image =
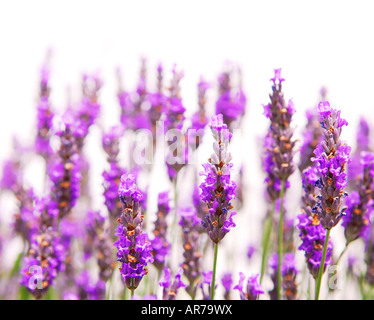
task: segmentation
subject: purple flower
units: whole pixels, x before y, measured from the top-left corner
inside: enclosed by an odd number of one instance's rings
[[[224,294],[224,299],[226,300],[230,300],[230,293],[233,281],[232,278],[232,274],[229,272],[225,272],[227,273],[224,273],[221,279],[221,282],[223,286],[225,291]]]
[[[374,193],[373,189],[374,185],[374,153],[367,152],[363,151],[361,154],[361,163],[362,173],[359,180],[358,178],[357,190],[353,191],[347,199],[346,202],[347,207],[346,214],[343,218],[343,222],[342,224],[345,229],[345,236],[348,244],[349,243],[362,236],[368,231],[370,224],[370,215],[373,209],[374,200]]]
[[[318,218],[325,229],[330,229],[337,225],[347,208],[344,204],[344,199],[346,195],[344,189],[347,183],[346,175],[347,166],[350,161],[349,155],[351,148],[341,142],[340,137],[343,126],[348,124],[345,120],[340,118],[340,112],[332,108],[326,100],[319,104],[318,109],[320,113],[321,126],[323,130],[323,139],[317,147],[315,151],[315,157],[313,160],[317,166],[317,171],[320,178],[315,184],[320,190],[319,201],[312,211],[318,214]]]
[[[182,103],[182,100],[180,92],[180,82],[184,76],[183,71],[177,71],[174,65],[172,72],[172,78],[171,83],[169,89],[169,97],[167,103],[165,127],[166,130],[173,129],[177,129],[181,130],[185,119],[185,115],[184,114],[186,110]]]
[[[320,142],[322,137],[322,130],[320,125],[319,116],[317,110],[313,108],[306,111],[307,124],[303,133],[303,142],[300,148],[300,157],[299,168],[300,172],[301,172],[313,164],[312,159],[314,151],[316,147]]]
[[[202,271],[203,279],[200,281],[199,286],[202,292],[203,296],[203,300],[210,300],[211,298],[211,287],[213,275],[213,271],[203,272]],[[214,286],[217,287],[217,284]]]
[[[218,79],[219,85],[219,96],[216,105],[215,114],[222,114],[224,121],[227,125],[230,130],[237,128],[241,120],[244,115],[246,107],[246,97],[240,85],[236,89],[232,87],[232,82],[233,72],[234,71],[231,70],[221,73]],[[240,78],[240,68],[238,72]]]
[[[352,155],[351,162],[347,172],[348,176],[348,186],[350,190],[354,190],[359,187],[360,181],[362,177],[363,169],[361,161],[361,154],[364,150],[365,152],[371,151],[370,144],[370,129],[369,125],[364,117],[361,116],[356,136],[356,147]]]
[[[121,216],[118,220],[119,224],[116,230],[116,235],[119,239],[113,244],[117,249],[117,260],[122,263],[120,270],[121,276],[128,289],[133,290],[137,288],[141,280],[147,273],[147,264],[153,262],[152,247],[147,235],[142,228],[142,224],[144,217],[141,213],[141,206],[140,202],[143,198],[142,194],[137,188],[135,181],[135,176],[131,174],[124,174],[121,178],[121,183],[119,187],[118,193],[123,206],[123,212]]]
[[[60,137],[60,147],[56,156],[53,160],[49,169],[49,177],[53,184],[51,192],[52,191],[53,200],[57,203],[59,211],[59,219],[61,219],[67,215],[75,205],[80,195],[80,187],[81,173],[80,168],[81,160],[77,148],[75,137],[72,131],[72,123],[73,121],[70,113],[66,113],[64,119],[64,129],[58,132],[58,136]]]
[[[244,281],[246,277],[245,277],[244,273],[240,272],[239,274],[240,280],[239,278],[239,283],[232,289],[237,290],[238,290],[240,295],[241,300],[257,300],[259,294],[263,294],[264,292],[264,288],[258,283],[259,274],[252,275],[248,277],[246,286],[244,288]]]
[[[321,263],[323,246],[325,241],[326,233],[324,227],[320,223],[317,217],[318,216],[310,217],[305,213],[303,213],[298,216],[299,222],[297,226],[300,231],[299,236],[303,243],[299,246],[299,250],[303,250],[305,253],[305,257],[308,269],[315,280],[317,278]],[[332,244],[330,240],[329,240],[324,268],[324,271],[331,262],[332,250]]]
[[[297,296],[297,288],[296,277],[298,273],[298,271],[295,264],[295,257],[293,253],[286,253],[284,256],[282,266],[282,279],[283,277],[282,286],[284,294],[286,300],[296,300]]]
[[[170,269],[165,267],[164,272],[164,277],[159,283],[160,286],[163,287],[163,300],[176,300],[176,298],[179,288],[187,286],[182,282],[181,277],[182,273],[183,275],[183,270],[181,267],[175,275],[174,281],[171,282],[171,278]]]
[[[236,184],[231,179],[232,162],[231,164],[231,154],[227,151],[229,142],[231,138],[231,133],[223,122],[223,114],[212,117],[211,131],[215,140],[213,146],[214,152],[209,159],[207,163],[203,164],[204,171],[199,173],[206,178],[200,185],[201,193],[201,199],[207,203],[209,213],[203,219],[203,224],[207,231],[209,236],[213,242],[217,243],[222,240],[225,236],[235,224],[232,218],[237,213],[229,211],[234,207],[230,203],[235,197]]]
[[[158,193],[158,206],[157,217],[154,226],[153,235],[154,233],[154,238],[151,242],[153,250],[154,261],[153,264],[160,272],[164,267],[166,258],[170,251],[171,244],[167,239],[167,227],[168,229],[167,217],[170,212],[169,197],[169,191],[165,192]]]
[[[365,281],[372,286],[374,285],[374,237],[373,226],[372,224],[369,232],[368,232],[364,235],[365,249],[365,262],[367,267],[365,277]]]
[[[142,62],[139,81],[135,92],[128,92],[123,89],[119,73],[118,73],[120,85],[119,91],[117,95],[121,110],[121,114],[120,118],[121,122],[125,129],[129,129],[135,131],[139,129],[151,129],[151,120],[148,116],[145,106],[149,101],[153,102],[155,101],[150,100],[148,92],[146,86],[146,70],[145,61],[143,58]]]
[[[51,285],[54,285],[57,274],[64,269],[65,249],[56,234],[57,212],[50,205],[51,200],[47,197],[40,199],[35,199],[34,209],[37,216],[39,216],[39,226],[38,230],[30,235],[30,246],[28,252],[23,260],[23,267],[21,271],[22,277],[20,284],[25,286],[26,288],[36,299],[40,299],[48,290]]]
[[[182,228],[183,260],[181,266],[184,270],[184,274],[189,282],[188,286],[186,288],[187,293],[194,299],[197,290],[196,284],[200,276],[200,262],[202,255],[199,249],[199,234],[198,226],[201,225],[201,220],[198,218],[195,210],[191,208],[182,208],[179,212],[181,219],[179,224]]]
[[[93,75],[84,74],[82,78],[82,98],[79,107],[74,116],[75,120],[74,127],[73,129],[76,141],[78,153],[81,153],[83,149],[85,139],[89,132],[90,127],[94,124],[99,115],[101,107],[99,103],[99,93],[103,83],[102,82],[98,75],[92,74]]]
[[[35,142],[35,151],[40,154],[47,160],[52,153],[52,149],[50,145],[50,141],[52,125],[52,120],[54,115],[51,109],[49,98],[50,92],[49,81],[50,75],[50,71],[46,61],[41,70],[40,75],[40,84],[39,99],[37,109],[37,134]]]
[[[248,249],[247,250],[247,258],[250,259],[251,259],[256,250],[256,247],[253,245],[249,245]]]
[[[192,147],[197,149],[201,142],[203,131],[208,123],[208,119],[206,115],[205,105],[206,103],[206,91],[212,86],[201,78],[198,84],[198,101],[199,109],[192,115],[191,120],[191,126],[188,132],[188,139],[189,143]]]
[[[76,283],[78,291],[77,295],[79,300],[101,300],[105,299],[105,282],[100,279],[96,282],[94,282],[89,273],[86,269],[80,275],[76,277]]]
[[[109,170],[104,171],[102,175],[104,179],[103,184],[104,190],[105,204],[109,212],[111,219],[111,224],[118,219],[121,213],[122,209],[122,205],[118,196],[118,190],[120,182],[121,175],[126,171],[120,167],[118,162],[119,146],[119,140],[123,134],[123,128],[119,126],[113,126],[107,133],[103,134],[102,141],[102,145],[105,152],[107,156],[107,160],[109,164]]]
[[[292,117],[295,111],[293,104],[291,100],[286,105],[282,90],[282,82],[284,79],[280,77],[280,69],[276,69],[274,79],[270,79],[273,81],[272,92],[270,96],[270,103],[264,107],[266,117],[269,118],[271,123],[267,139],[269,139],[266,143],[268,155],[266,155],[266,167],[265,172],[270,172],[275,177],[268,176],[273,185],[275,178],[285,181],[295,171],[295,166],[293,160],[295,141],[293,141],[293,130],[291,127]],[[276,195],[269,194],[272,198]]]

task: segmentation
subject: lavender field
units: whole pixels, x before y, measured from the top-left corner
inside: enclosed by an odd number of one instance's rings
[[[250,1],[159,2],[91,1],[55,3],[40,0],[32,3],[22,1],[0,5],[1,52],[0,57],[0,136],[2,149],[0,159],[0,300],[374,300],[374,149],[372,99],[374,46],[370,42],[374,28],[370,13],[374,6],[367,0],[354,5],[346,1],[316,2],[307,5],[294,1],[265,1],[256,4]]]

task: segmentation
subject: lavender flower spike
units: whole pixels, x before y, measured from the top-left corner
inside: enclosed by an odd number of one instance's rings
[[[297,298],[297,286],[296,279],[298,272],[298,271],[295,264],[295,257],[293,253],[286,253],[284,256],[284,260],[282,266],[282,270],[283,282],[282,284],[284,293],[286,300],[296,300]]]
[[[200,184],[201,194],[201,199],[206,202],[209,209],[208,213],[203,219],[203,224],[207,231],[209,236],[214,243],[219,243],[235,224],[232,218],[237,212],[233,212],[229,215],[231,209],[233,209],[231,202],[235,197],[236,183],[230,180],[230,176],[233,164],[231,162],[231,154],[227,151],[228,145],[232,135],[227,128],[227,126],[223,121],[223,115],[221,114],[212,117],[211,131],[215,140],[213,146],[214,152],[208,160],[208,163],[203,164],[204,171],[199,174],[205,176],[205,180]]]
[[[270,103],[264,107],[264,113],[266,117],[270,119],[271,123],[269,131],[272,139],[273,139],[271,147],[273,161],[272,168],[272,172],[278,179],[286,181],[290,175],[295,171],[295,165],[293,162],[293,158],[295,142],[292,138],[293,134],[293,130],[290,125],[291,125],[292,117],[295,111],[292,100],[289,100],[287,105],[285,101],[282,90],[282,83],[284,80],[280,74],[282,69],[275,69],[275,74],[274,78],[270,79],[273,83],[272,90],[273,92],[270,96]]]
[[[199,232],[198,227],[201,226],[200,220],[197,216],[196,210],[191,208],[184,208],[180,210],[181,219],[179,223],[182,228],[183,254],[183,260],[182,267],[184,271],[184,275],[188,278],[189,283],[186,289],[187,293],[194,299],[196,294],[197,284],[199,280],[200,274],[200,262],[202,254],[199,250]]]
[[[121,178],[121,183],[119,187],[118,194],[123,206],[123,212],[118,221],[120,223],[116,230],[116,235],[120,238],[113,244],[117,249],[117,259],[122,265],[120,269],[121,276],[127,288],[133,292],[138,286],[142,278],[148,273],[147,266],[148,262],[153,263],[152,249],[151,244],[146,233],[142,228],[142,224],[144,217],[141,213],[141,208],[140,203],[143,198],[143,194],[138,189],[135,183],[135,177],[131,174],[124,174]]]
[[[320,178],[315,184],[320,190],[319,201],[312,211],[318,213],[318,217],[322,225],[325,229],[329,230],[338,224],[344,213],[347,208],[344,204],[344,199],[347,195],[344,189],[347,185],[347,165],[351,161],[349,155],[351,151],[351,147],[347,145],[340,140],[341,131],[343,126],[348,124],[346,120],[340,118],[340,111],[333,109],[327,101],[319,102],[318,108],[320,115],[320,119],[323,132],[323,139],[314,152],[316,157],[312,159],[317,165],[317,171]]]
[[[170,207],[169,202],[170,202],[169,195],[169,191],[158,193],[158,209],[157,216],[156,220],[154,224],[154,231],[153,229],[154,238],[151,242],[153,249],[154,262],[153,264],[160,273],[165,265],[165,261],[168,254],[169,254],[171,245],[167,238],[167,227],[168,229],[167,217],[170,211]]]
[[[316,190],[315,184],[318,180],[317,170],[315,165],[304,170],[302,174],[302,181],[304,192],[302,199],[302,213],[298,216],[299,222],[297,226],[300,232],[299,236],[302,242],[298,249],[304,251],[305,260],[310,273],[315,280],[317,278],[321,263],[323,245],[324,245],[326,234],[325,230],[319,221],[317,213],[313,213],[312,209],[316,204],[318,199],[315,198]],[[331,262],[332,248],[332,242],[329,241],[323,272]]]
[[[346,203],[348,208],[347,213],[343,218],[343,225],[345,229],[345,237],[348,243],[349,243],[364,235],[368,231],[370,224],[370,214],[373,210],[374,186],[374,153],[367,152],[363,151],[361,154],[361,159],[362,173],[356,190],[352,192]]]

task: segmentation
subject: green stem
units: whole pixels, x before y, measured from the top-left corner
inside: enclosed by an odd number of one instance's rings
[[[131,290],[131,298],[130,299],[132,300],[134,295],[134,291],[136,290],[132,289]]]
[[[317,276],[315,287],[315,300],[318,300],[319,298],[320,289],[321,285],[322,279],[325,263],[326,256],[328,244],[330,233],[331,230],[329,228],[326,232],[325,240],[323,249],[323,253],[320,266],[319,269],[318,278]]]
[[[337,274],[338,270],[337,268],[340,261],[342,257],[347,250],[348,247],[351,242],[346,242],[346,244],[344,248],[340,254],[335,264],[336,270],[334,274],[335,275]],[[329,285],[327,295],[329,294],[331,290],[330,286]]]
[[[335,265],[338,266],[339,263],[342,257],[346,251],[350,242],[347,242],[344,249],[343,250],[339,256],[337,261]]]
[[[267,220],[265,225],[265,229],[264,236],[262,242],[263,251],[262,256],[261,270],[260,279],[260,284],[262,283],[263,277],[264,276],[267,263],[267,261],[270,249],[270,241],[272,230],[273,222],[273,218],[275,206],[275,201],[273,201],[272,204],[271,208],[270,215]]]
[[[281,183],[280,198],[280,211],[279,218],[278,239],[278,260],[277,281],[277,292],[278,300],[282,300],[282,281],[281,266],[282,264],[283,246],[283,202],[285,187],[285,179],[282,179]]]
[[[212,279],[211,292],[211,300],[214,300],[215,288],[216,269],[217,262],[218,250],[218,243],[215,243],[214,254],[213,271]]]

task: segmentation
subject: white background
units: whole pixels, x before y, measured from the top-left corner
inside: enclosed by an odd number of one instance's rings
[[[255,202],[263,196],[262,177],[256,140],[266,132],[268,122],[263,115],[262,104],[267,104],[274,68],[282,68],[282,76],[286,79],[283,88],[286,99],[292,98],[297,112],[294,117],[297,138],[305,122],[304,110],[317,104],[321,86],[326,86],[331,105],[342,110],[342,116],[351,124],[344,129],[343,138],[353,146],[359,116],[363,115],[373,124],[374,26],[374,6],[372,1],[193,1],[14,1],[0,2],[0,162],[11,154],[11,138],[14,133],[25,143],[32,143],[35,132],[39,71],[48,49],[52,48],[51,69],[51,99],[54,110],[61,111],[67,106],[67,87],[78,90],[82,72],[100,71],[105,84],[101,93],[102,111],[100,123],[104,129],[118,122],[119,108],[116,98],[115,69],[119,66],[123,70],[126,89],[133,90],[138,77],[139,57],[144,55],[148,60],[151,86],[155,66],[160,60],[169,73],[174,63],[186,73],[182,83],[182,95],[189,115],[196,109],[196,84],[201,74],[216,85],[216,79],[226,60],[234,61],[242,67],[244,90],[248,98],[247,112],[244,124],[245,145],[232,146],[234,157],[246,161],[247,166],[249,211],[253,212],[262,207]],[[242,232],[255,232],[256,223],[241,228]],[[208,103],[212,111],[216,92],[216,86]]]

